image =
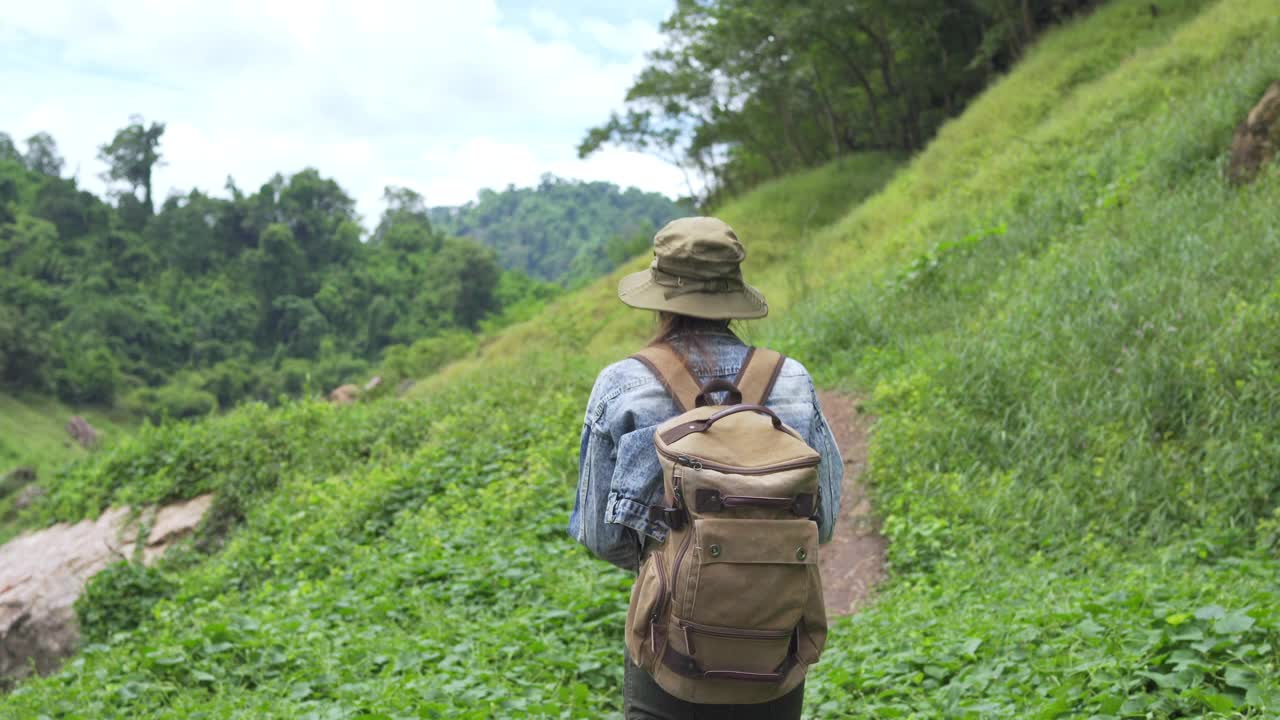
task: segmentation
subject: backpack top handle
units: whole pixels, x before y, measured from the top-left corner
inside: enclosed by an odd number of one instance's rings
[[[740,405],[743,400],[743,394],[735,384],[728,380],[721,378],[716,378],[709,381],[701,387],[700,391],[695,400],[695,407],[703,407],[711,404],[711,393],[718,392],[728,392],[726,405]]]
[[[736,404],[716,412],[705,419],[692,421],[678,425],[668,430],[660,436],[663,442],[669,445],[689,435],[708,431],[716,422],[728,416],[743,412],[753,412],[765,415],[770,418],[774,428],[778,430],[783,430],[783,420],[770,409],[761,405],[752,405]]]

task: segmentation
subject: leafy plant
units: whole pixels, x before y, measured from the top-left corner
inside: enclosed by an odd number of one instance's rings
[[[145,621],[159,601],[172,595],[176,587],[174,581],[163,572],[136,562],[121,559],[94,575],[77,601],[75,606],[83,639],[87,642],[107,642],[114,634],[131,630]]]

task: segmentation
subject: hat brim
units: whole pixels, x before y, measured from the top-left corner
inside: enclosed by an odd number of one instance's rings
[[[623,303],[634,308],[669,312],[706,319],[752,319],[764,317],[768,314],[768,306],[762,293],[754,287],[745,284],[742,290],[720,293],[689,292],[668,299],[665,294],[668,288],[655,283],[650,269],[624,276],[619,284],[618,294]]]

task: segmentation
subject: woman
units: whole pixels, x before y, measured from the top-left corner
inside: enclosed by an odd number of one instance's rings
[[[581,442],[580,477],[569,532],[597,556],[619,567],[636,571],[647,548],[663,541],[668,530],[660,520],[650,520],[649,508],[662,500],[662,474],[653,440],[655,427],[678,414],[678,408],[660,380],[639,360],[631,358],[610,365],[598,375],[587,408]],[[659,329],[653,343],[668,343],[703,383],[719,378],[731,381],[744,363],[749,348],[729,329],[730,320],[761,318],[769,311],[761,292],[743,282],[740,266],[746,252],[730,226],[714,218],[697,217],[674,220],[654,237],[655,258],[650,269],[624,277],[619,287],[620,300],[631,307],[658,312]],[[817,519],[820,543],[829,541],[839,506],[843,466],[835,441],[821,412],[812,379],[798,361],[786,359],[765,404],[822,455]],[[647,673],[626,656],[624,702],[626,719],[721,718],[800,718],[804,685],[776,700],[756,705],[705,705],[688,703],[665,692]]]

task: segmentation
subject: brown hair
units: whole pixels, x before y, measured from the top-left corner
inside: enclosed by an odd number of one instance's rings
[[[657,314],[657,325],[655,333],[649,344],[654,345],[667,342],[688,365],[691,353],[705,360],[708,349],[701,335],[705,333],[722,333],[730,330],[730,321],[726,319],[706,319],[659,310]],[[695,367],[694,370],[702,374],[709,374],[710,367]],[[677,335],[682,335],[686,338],[684,343],[669,342]]]

